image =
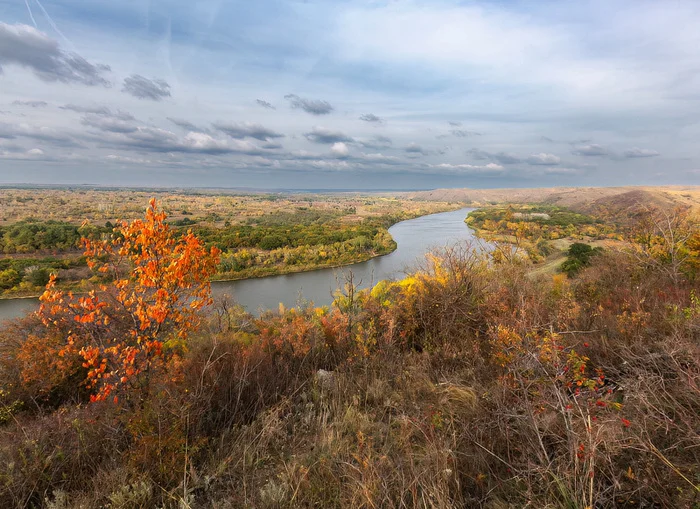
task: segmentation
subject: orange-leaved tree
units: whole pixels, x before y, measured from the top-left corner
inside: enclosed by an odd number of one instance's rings
[[[56,277],[52,276],[41,299],[42,305],[39,314],[55,347],[55,368],[70,371],[62,374],[68,376],[84,373],[84,384],[91,391],[91,400],[102,400],[112,394],[116,400],[117,392],[144,385],[155,368],[164,366],[173,353],[184,345],[184,341],[199,322],[198,310],[211,303],[210,277],[216,270],[219,252],[216,248],[207,249],[191,231],[179,236],[165,222],[166,214],[158,209],[156,201],[152,199],[143,220],[120,223],[108,239],[97,241],[83,239],[88,266],[112,282],[81,297],[56,288]],[[28,381],[42,374],[35,372],[31,359],[26,358],[24,378]],[[64,359],[77,359],[79,364],[68,362]]]

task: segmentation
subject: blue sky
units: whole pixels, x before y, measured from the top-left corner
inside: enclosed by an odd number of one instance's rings
[[[16,183],[285,188],[406,189],[444,187],[513,187],[652,184],[700,184],[700,8],[698,1],[471,2],[467,1],[214,1],[0,0],[0,184]]]

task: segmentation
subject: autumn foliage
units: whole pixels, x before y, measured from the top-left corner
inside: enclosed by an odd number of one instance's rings
[[[211,303],[207,280],[218,255],[190,235],[178,239],[168,228],[154,203],[143,221],[120,225],[108,240],[86,243],[86,253],[102,286],[94,293],[75,297],[49,283],[41,313],[7,325],[0,337],[0,507],[257,507],[269,509],[305,507],[417,508],[504,507],[696,507],[700,501],[700,281],[696,273],[697,230],[671,221],[673,241],[665,242],[661,223],[654,223],[647,242],[620,250],[607,249],[573,274],[536,275],[516,259],[498,260],[460,245],[431,254],[410,276],[360,291],[349,276],[331,306],[283,308],[253,315],[226,299]]]
[[[189,333],[196,328],[199,319],[197,312],[211,302],[209,277],[215,272],[218,255],[216,248],[207,249],[191,232],[177,238],[166,222],[166,214],[158,209],[156,201],[151,200],[144,219],[121,223],[109,238],[97,241],[83,239],[88,265],[109,282],[101,285],[99,289],[80,296],[57,289],[54,274],[41,298],[42,305],[39,314],[46,329],[44,335],[26,343],[22,356],[26,364],[23,374],[25,382],[44,381],[46,391],[50,391],[60,379],[85,372],[85,384],[92,400],[102,400],[121,389],[137,387],[152,370],[166,364],[170,356],[181,351]],[[43,352],[37,356],[39,344],[43,345]]]

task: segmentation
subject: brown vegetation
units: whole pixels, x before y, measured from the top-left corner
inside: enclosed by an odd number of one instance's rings
[[[37,336],[54,345],[67,344],[71,335],[31,315],[0,332],[0,375],[2,394],[0,441],[0,506],[5,507],[426,507],[441,508],[464,507],[697,507],[700,502],[700,298],[699,233],[680,217],[670,224],[675,242],[668,242],[663,224],[653,220],[640,231],[640,243],[632,251],[605,251],[572,280],[563,275],[533,278],[516,258],[495,261],[458,246],[432,256],[413,276],[358,293],[348,285],[331,308],[269,311],[256,319],[227,302],[217,303],[199,329],[190,331],[182,352],[137,375],[121,400],[88,402],[99,390],[83,369],[56,379],[53,391],[24,382],[22,375],[29,361],[43,363],[39,347],[31,360],[19,354]]]

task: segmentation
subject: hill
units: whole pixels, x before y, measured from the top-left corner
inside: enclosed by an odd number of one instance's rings
[[[405,196],[416,200],[439,201],[456,201],[478,206],[512,203],[541,203],[566,207],[578,212],[599,215],[614,216],[618,218],[631,217],[645,208],[655,208],[669,210],[679,206],[700,211],[700,186],[678,186],[646,187],[626,186],[624,187],[588,187],[517,189],[439,189],[428,191],[409,193]]]
[[[0,507],[92,508],[375,508],[500,508],[698,507],[700,496],[700,230],[688,224],[663,225],[675,230],[630,237],[630,249],[595,252],[577,246],[581,270],[533,277],[520,259],[455,247],[430,255],[420,270],[400,281],[382,281],[370,290],[357,291],[349,283],[330,307],[283,308],[253,317],[227,301],[212,302],[208,281],[219,253],[192,234],[171,229],[153,203],[145,219],[122,225],[114,236],[87,241],[85,253],[101,290],[78,296],[58,289],[51,278],[40,311],[0,327]]]

